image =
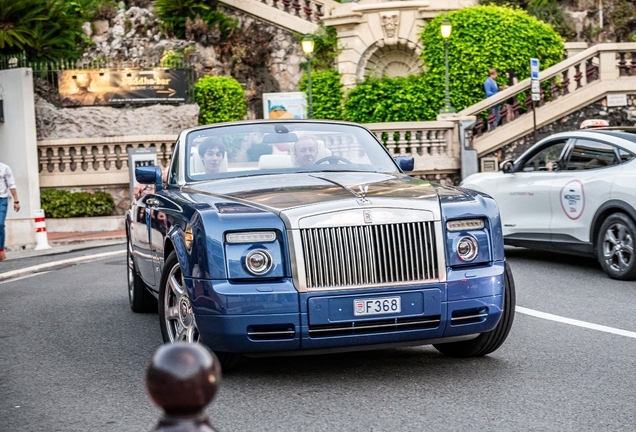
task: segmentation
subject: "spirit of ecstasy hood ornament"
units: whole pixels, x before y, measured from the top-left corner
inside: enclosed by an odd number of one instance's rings
[[[358,193],[352,189],[331,179],[315,175],[310,174],[311,177],[318,178],[326,181],[341,187],[346,190],[352,194],[357,198],[357,202],[362,205],[367,204],[371,204],[371,201],[366,198],[366,195],[368,191],[368,185],[359,185],[358,187],[361,193]]]

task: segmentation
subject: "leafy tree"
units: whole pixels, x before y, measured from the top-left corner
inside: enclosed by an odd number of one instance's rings
[[[200,125],[222,122],[241,120],[246,116],[247,112],[245,97],[245,93],[240,84],[233,77],[213,76],[207,76],[198,80],[194,88],[195,101],[200,106],[199,123]]]
[[[62,58],[73,59],[78,57],[84,36],[81,26],[83,22],[84,12],[76,2],[67,2],[63,0],[0,0],[0,54],[12,54],[24,51],[29,60],[49,60]]]
[[[540,20],[553,26],[554,30],[567,40],[576,40],[576,32],[574,24],[570,18],[565,13],[562,6],[556,0],[534,0],[528,4],[527,10],[529,15],[533,16]]]
[[[5,53],[12,52],[17,52],[32,45],[36,36],[34,29],[35,24],[47,18],[44,14],[44,5],[39,2],[31,0],[20,1],[10,0],[0,0],[0,50]]]
[[[216,10],[216,2],[201,0],[156,0],[154,5],[158,18],[163,21],[163,26],[167,33],[181,39],[186,37],[186,23],[202,22],[207,23],[208,29],[212,30],[217,26],[222,36],[227,37],[231,32],[237,26],[238,22],[235,18],[229,18],[223,12]]]
[[[335,69],[323,70],[312,71],[312,102],[315,119],[330,119],[337,120],[342,118],[342,100],[343,96],[342,85],[340,81],[340,74]],[[300,90],[304,92],[308,92],[307,75],[304,74],[300,83]]]

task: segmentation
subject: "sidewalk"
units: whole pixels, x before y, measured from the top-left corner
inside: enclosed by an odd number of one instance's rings
[[[126,240],[126,234],[125,230],[119,230],[117,231],[79,232],[62,232],[58,233],[48,232],[47,235],[50,249],[38,250],[29,249],[25,250],[6,250],[7,259],[5,260],[12,260],[37,256],[52,255],[79,250],[119,244],[124,244]]]

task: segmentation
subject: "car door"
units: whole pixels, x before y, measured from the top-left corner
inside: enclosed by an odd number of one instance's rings
[[[550,192],[557,175],[562,156],[565,152],[568,140],[563,138],[551,141],[529,153],[516,163],[512,173],[504,176],[498,183],[496,199],[499,205],[503,227],[504,236],[529,233],[535,240],[548,240],[552,208],[551,207]]]
[[[593,241],[589,237],[592,220],[599,206],[610,199],[614,180],[620,169],[619,157],[616,148],[612,145],[596,140],[579,138],[575,140],[569,152],[563,169],[556,176],[551,188],[551,205],[553,210],[550,228],[554,242],[588,242]]]
[[[149,208],[150,212],[150,239],[151,243],[150,247],[152,255],[152,266],[154,270],[157,283],[159,283],[163,269],[164,259],[164,252],[165,238],[169,229],[168,218],[166,210],[175,207],[172,201],[169,197],[169,192],[165,190],[157,194],[153,195]],[[179,143],[177,142],[174,147],[175,149],[171,158],[171,164],[164,178],[164,188],[176,187],[179,175]]]
[[[133,248],[139,273],[144,282],[150,286],[154,286],[155,282],[155,274],[152,261],[150,230],[150,214],[147,205],[148,193],[147,195],[148,188],[144,187],[140,189],[139,196],[134,206],[133,225],[132,235],[133,237]]]

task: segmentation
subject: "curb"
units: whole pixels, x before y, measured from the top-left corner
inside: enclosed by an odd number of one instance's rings
[[[124,250],[125,251],[119,251],[109,252],[73,258],[42,264],[8,272],[0,274],[0,282],[3,282],[37,273],[49,270],[53,270],[67,266],[71,264],[76,264],[124,254],[128,251]]]

